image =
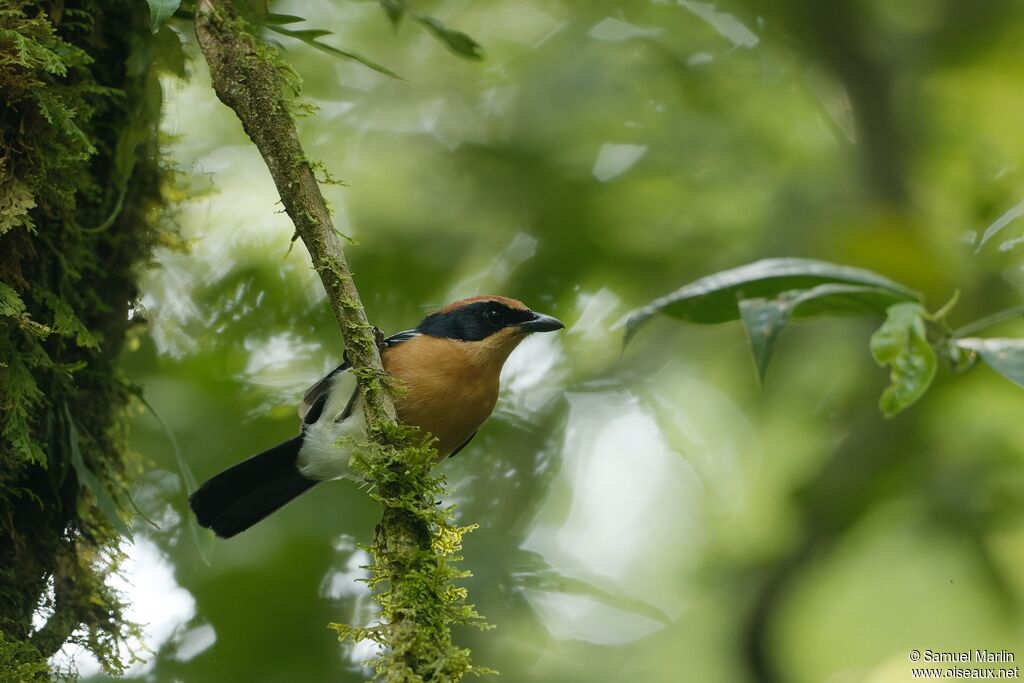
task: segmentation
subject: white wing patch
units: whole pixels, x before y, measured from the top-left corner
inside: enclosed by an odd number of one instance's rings
[[[349,437],[349,442],[365,440],[365,420],[361,400],[357,398],[351,414],[345,420],[340,419],[356,389],[356,378],[349,368],[345,368],[323,378],[307,390],[298,409],[299,415],[303,420],[323,394],[327,392],[323,409],[314,423],[303,426],[303,441],[299,451],[297,464],[301,474],[309,479],[324,480],[356,477],[349,466],[352,450],[351,445],[338,445],[339,440]],[[385,341],[390,345],[400,344],[421,334],[415,330],[407,330],[391,336]]]
[[[304,393],[302,401],[298,408],[298,414],[300,418],[304,420],[309,411],[313,407],[320,396],[326,391],[330,391],[339,375],[347,375],[351,376],[351,372],[346,368],[342,370],[336,370],[322,378],[313,385]],[[353,379],[353,388],[354,386],[354,377]]]
[[[348,464],[352,454],[352,445],[338,444],[339,440],[347,437],[351,440],[365,440],[365,420],[361,403],[358,399],[351,415],[341,421],[337,421],[347,406],[357,384],[352,372],[342,371],[329,378],[324,387],[315,393],[318,397],[324,390],[328,391],[324,408],[316,422],[304,427],[302,445],[299,451],[297,464],[300,472],[304,477],[317,480],[325,480],[343,478],[355,478]]]
[[[341,422],[324,419],[305,428],[303,442],[298,455],[298,468],[301,475],[310,479],[325,480],[344,478],[356,478],[349,465],[352,454],[351,440],[361,441],[365,439],[365,422],[362,407],[357,405],[350,417]],[[348,437],[349,443],[337,443]]]

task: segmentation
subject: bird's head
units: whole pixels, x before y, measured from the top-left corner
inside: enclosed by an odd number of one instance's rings
[[[553,317],[533,311],[520,301],[495,295],[483,295],[457,301],[427,316],[416,329],[422,334],[466,343],[480,350],[484,354],[502,363],[516,346],[530,333],[555,331],[564,328],[564,324]]]

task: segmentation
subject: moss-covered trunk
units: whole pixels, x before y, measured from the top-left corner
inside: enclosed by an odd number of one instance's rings
[[[124,530],[127,477],[124,416],[132,392],[117,373],[117,359],[129,330],[129,307],[136,295],[136,272],[158,237],[153,221],[160,204],[160,169],[156,143],[160,90],[153,61],[162,44],[177,46],[173,33],[154,37],[149,30],[146,3],[133,0],[22,2],[0,2],[0,599],[0,681],[50,680],[47,658],[69,641],[86,646],[111,671],[119,668],[118,645],[134,627],[124,622],[119,598],[105,583],[117,561],[119,530]]]

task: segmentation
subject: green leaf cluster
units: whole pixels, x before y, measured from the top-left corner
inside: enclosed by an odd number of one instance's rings
[[[399,74],[360,53],[324,42],[320,39],[334,34],[331,30],[319,28],[297,28],[293,26],[307,21],[303,16],[269,12],[260,17],[250,17],[251,20],[273,33],[299,40],[313,48],[336,57],[355,61],[375,71],[394,78],[402,78]],[[457,55],[472,60],[483,60],[483,48],[468,34],[448,27],[435,17],[411,9],[404,0],[381,0],[381,6],[396,31],[405,16],[409,16]],[[178,4],[172,0],[149,0],[151,7]],[[153,8],[155,18],[158,10]]]
[[[890,382],[878,404],[885,417],[893,417],[917,401],[933,383],[941,357],[955,372],[971,368],[977,356],[1005,377],[1024,387],[1024,339],[991,339],[961,338],[945,326],[944,317],[955,300],[934,315],[924,307],[920,293],[872,271],[810,259],[776,258],[762,260],[701,278],[632,312],[626,320],[624,340],[626,344],[652,317],[660,313],[693,323],[712,324],[740,320],[747,331],[759,376],[763,380],[778,338],[790,320],[828,315],[885,315],[884,324],[871,336],[870,351],[878,365],[890,368]],[[1001,313],[964,327],[973,331],[1005,318]]]

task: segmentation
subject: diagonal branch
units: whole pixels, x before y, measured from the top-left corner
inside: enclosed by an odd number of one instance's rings
[[[343,337],[347,359],[356,368],[370,432],[375,433],[397,421],[392,400],[381,378],[384,371],[377,346],[330,215],[311,166],[301,146],[294,121],[282,94],[280,68],[273,60],[271,48],[261,44],[245,29],[230,0],[199,0],[195,24],[198,41],[209,67],[215,92],[221,101],[234,111],[261,154],[273,178],[285,209],[311,256],[313,265],[322,281]]]

